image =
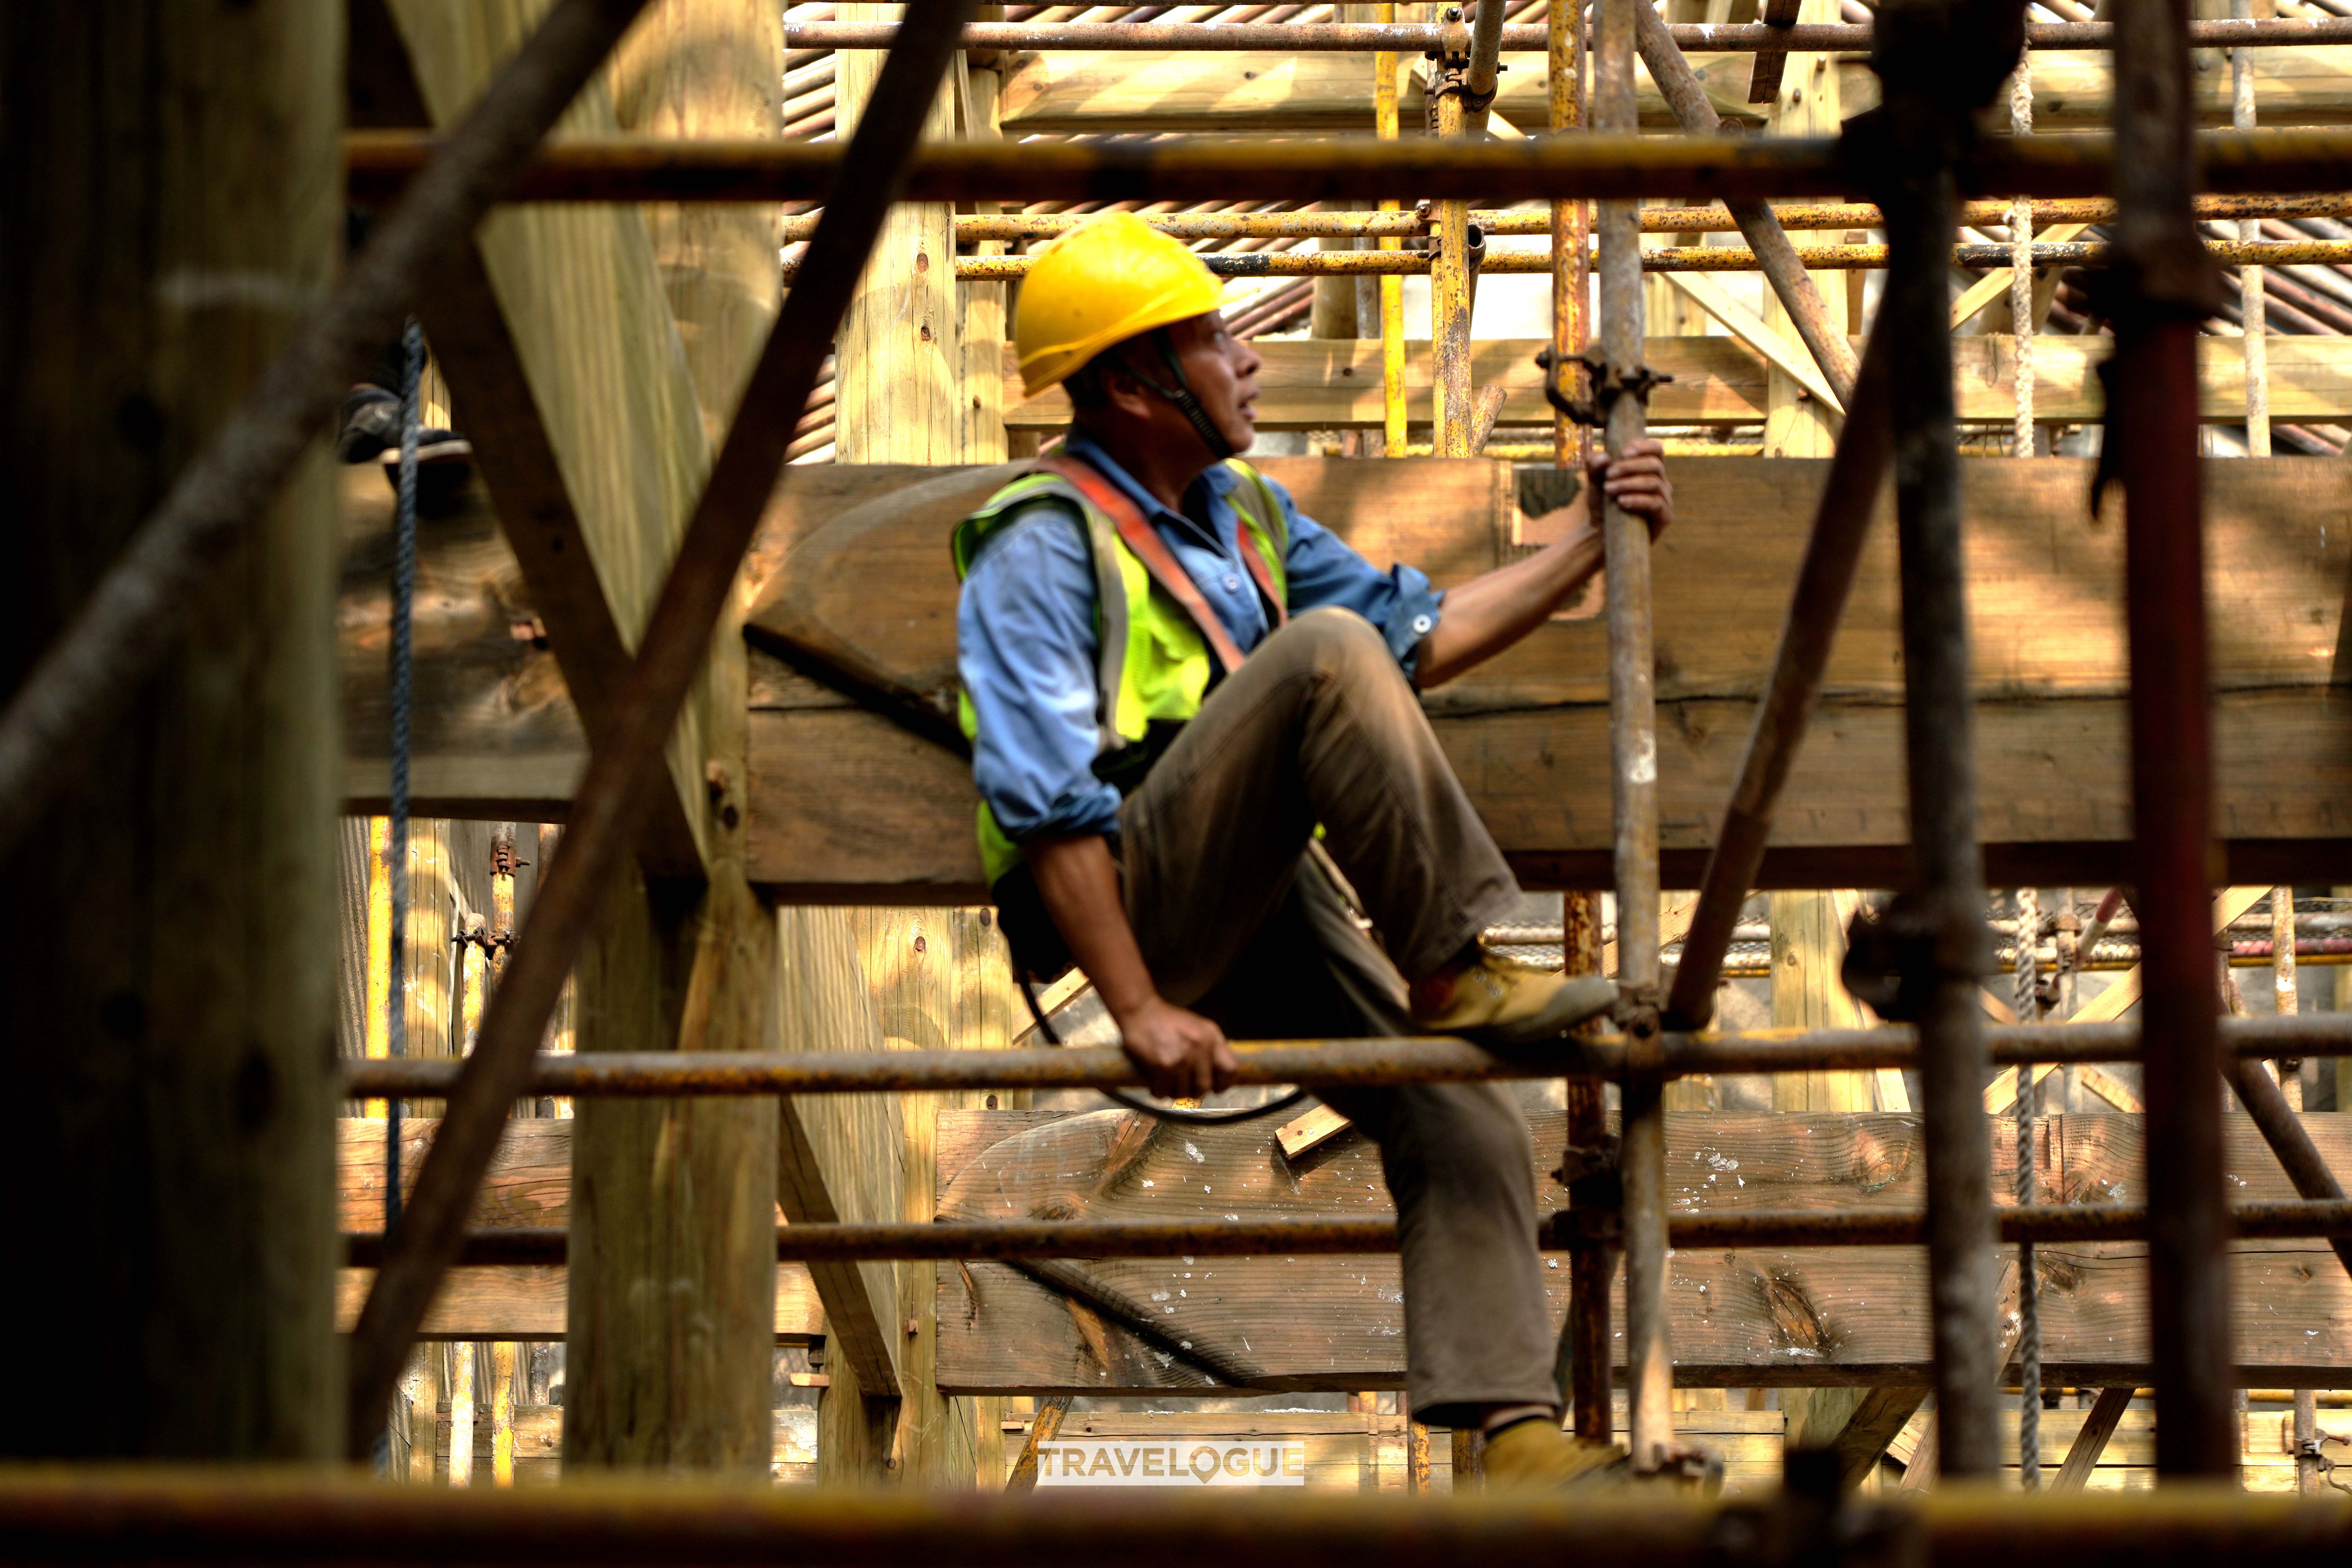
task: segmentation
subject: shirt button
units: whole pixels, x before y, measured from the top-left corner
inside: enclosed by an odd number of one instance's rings
[[[1414,616],[1411,624],[1412,631],[1419,635],[1426,635],[1433,626],[1433,620],[1430,616],[1424,614]]]
[[[1223,585],[1230,592],[1239,592],[1241,584],[1238,576],[1232,574],[1227,574],[1223,579]]]

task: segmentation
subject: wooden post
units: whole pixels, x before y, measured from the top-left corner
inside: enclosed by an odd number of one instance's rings
[[[574,1148],[565,1467],[715,1469],[766,1478],[772,1459],[774,1102],[766,1099],[583,1102]],[[741,845],[747,673],[738,604],[714,634],[699,723],[707,799],[704,883],[655,882],[631,867],[577,973],[578,1047],[583,1050],[752,1050],[764,1046],[773,957],[772,924],[744,879]],[[614,63],[614,114],[622,130],[659,135],[759,137],[781,134],[782,16],[750,0],[662,0],[632,32]],[[649,208],[655,255],[706,433],[723,433],[781,300],[774,209],[751,205]]]
[[[7,857],[0,975],[10,1021],[0,1053],[28,1115],[0,1149],[0,1250],[13,1280],[11,1322],[26,1347],[16,1385],[43,1415],[0,1441],[7,1458],[331,1461],[341,1451],[342,1358],[333,1335],[336,681],[332,623],[336,529],[330,466],[317,449],[203,584],[177,647],[99,738],[77,783]],[[15,8],[0,34],[0,132],[11,161],[0,195],[0,334],[8,362],[0,469],[8,475],[12,566],[0,586],[0,689],[15,690],[336,270],[341,225],[342,9],[291,0],[237,6]]]
[[[1835,57],[1825,53],[1799,53],[1789,56],[1771,112],[1769,134],[1832,137],[1840,133],[1842,104]],[[1786,371],[1773,365],[1768,368],[1768,406],[1764,446],[1767,456],[1827,457],[1833,451],[1839,420]],[[1811,274],[1832,322],[1843,322],[1847,316],[1847,289],[1852,286],[1845,272],[1825,269]],[[1802,342],[1775,291],[1762,289],[1765,321],[1793,344]],[[1833,23],[1840,19],[1839,0],[1803,0],[1800,24]]]
[[[1010,451],[1003,418],[1002,359],[1007,327],[1008,287],[1000,281],[959,283],[965,373],[958,391],[959,404],[965,413],[964,461],[982,463],[1006,461]],[[1001,141],[1000,109],[1003,76],[997,67],[967,66],[964,71],[965,96],[959,100],[959,131],[964,141]],[[1003,242],[981,242],[975,254],[1002,256],[1010,248]],[[978,20],[1002,20],[1002,6],[982,6]],[[999,203],[975,203],[975,211],[984,215],[999,211]]]

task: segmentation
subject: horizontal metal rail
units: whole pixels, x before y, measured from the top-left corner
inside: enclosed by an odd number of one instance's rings
[[[1395,1254],[1400,1245],[1393,1220],[1306,1218],[1237,1220],[1017,1221],[786,1225],[775,1229],[778,1261],[830,1262],[1200,1257],[1270,1257]],[[1764,1210],[1677,1214],[1668,1218],[1668,1242],[1681,1248],[1925,1246],[1927,1222],[1923,1209]],[[2002,1243],[2105,1243],[2145,1240],[2148,1211],[2137,1205],[2003,1206],[1996,1214]],[[2231,1235],[2246,1240],[2352,1236],[2352,1200],[2272,1200],[2231,1208]],[[549,1266],[565,1261],[569,1233],[555,1227],[482,1231],[468,1236],[457,1261],[467,1266]],[[1550,1252],[1618,1241],[1620,1218],[1612,1209],[1560,1210],[1541,1222],[1538,1245]],[[382,1254],[380,1234],[346,1235],[346,1263],[371,1268]]]
[[[1848,150],[1838,138],[1659,137],[1594,133],[1512,141],[1207,138],[928,144],[914,160],[901,200],[1322,200],[1412,196],[1419,199],[1717,198],[1834,195],[1867,184],[1866,149]],[[834,187],[845,151],[836,142],[581,138],[543,149],[519,175],[509,200],[569,202],[759,202],[824,199]],[[2195,140],[2204,189],[2219,194],[2340,190],[2352,162],[2352,129],[2201,132]],[[2104,196],[2112,184],[2113,138],[2089,133],[1985,140],[1960,171],[1964,188],[2039,199]],[[366,132],[346,137],[348,180],[355,198],[380,200],[422,167],[436,143],[416,132]]]
[[[1433,218],[1424,211],[1368,212],[1318,210],[1247,213],[1174,213],[1137,215],[1156,231],[1186,240],[1332,237],[1433,238]],[[2198,197],[2195,213],[2205,220],[2352,216],[2352,193],[2313,195]],[[952,220],[957,243],[1034,241],[1050,238],[1085,223],[1093,214],[959,215]],[[1883,226],[1883,216],[1874,205],[1857,203],[1775,204],[1773,216],[1788,230],[1866,230]],[[1637,216],[1643,233],[1734,232],[1737,219],[1723,206],[1644,207]],[[1474,209],[1469,219],[1489,237],[1549,235],[1549,214],[1541,208]],[[2036,223],[2112,223],[2116,216],[2114,202],[2101,197],[2036,203]],[[1968,226],[2006,226],[2012,206],[2007,200],[1964,203],[1958,220]],[[782,243],[798,243],[813,237],[821,213],[785,217],[780,225]]]
[[[1345,250],[1203,254],[1200,258],[1213,274],[1226,278],[1422,276],[1433,271],[1433,252]],[[2222,264],[2272,267],[2302,264],[2352,264],[2352,241],[2314,239],[2300,241],[2206,241],[2206,251]],[[1670,247],[1642,250],[1639,262],[1643,272],[1745,272],[1758,269],[1756,252],[1745,247]],[[1793,253],[1808,268],[1835,270],[1874,269],[1885,268],[1889,250],[1882,244],[1794,247]],[[1007,280],[1024,277],[1037,258],[1032,255],[957,257],[953,267],[959,281]],[[2098,241],[2034,243],[2030,247],[2034,266],[2096,267],[2110,260],[2110,246]],[[1553,269],[1550,251],[1488,250],[1480,264],[1481,274],[1546,274]],[[1986,268],[2010,266],[2016,251],[2005,244],[1955,245],[1951,258],[1956,268]],[[782,273],[788,285],[798,266],[787,261]]]
[[[1137,1087],[1144,1080],[1131,1061],[1115,1047],[991,1050],[779,1054],[654,1052],[541,1055],[522,1092],[533,1096],[618,1098],[1030,1089]],[[1382,1087],[1412,1083],[1622,1075],[1625,1047],[1619,1037],[1564,1041],[1553,1048],[1497,1053],[1454,1037],[1238,1043],[1234,1082],[1243,1086],[1301,1083],[1334,1087]],[[1667,1075],[1915,1068],[1917,1033],[1906,1025],[1875,1028],[1665,1035],[1664,1064]],[[2098,1024],[1995,1026],[1986,1032],[1995,1065],[2127,1061],[2137,1057],[2140,1029],[2133,1021]],[[2246,1058],[2352,1056],[2352,1012],[2224,1019],[2221,1029],[2225,1047]],[[458,1058],[370,1058],[346,1063],[342,1093],[351,1098],[436,1098],[446,1094],[463,1064]]]
[[[1967,1487],[1853,1500],[1840,1508],[1784,1495],[1714,1504],[1654,1492],[1386,1494],[1294,1489],[1120,1489],[1103,1494],[777,1488],[715,1478],[604,1472],[590,1486],[517,1488],[390,1487],[354,1469],[47,1467],[0,1475],[0,1537],[15,1560],[57,1563],[382,1564],[603,1565],[606,1568],[1034,1568],[1039,1562],[1114,1562],[1126,1568],[1360,1568],[1369,1562],[1433,1562],[1453,1568],[1525,1568],[1529,1563],[1574,1562],[1580,1568],[1718,1568],[1727,1562],[1830,1561],[1835,1553],[1769,1552],[1754,1542],[1853,1541],[1885,1562],[2046,1568],[2127,1563],[2137,1568],[2234,1562],[2326,1563],[2352,1549],[2352,1501],[2214,1488],[2010,1497],[1997,1506]]]
[[[981,23],[966,26],[966,48],[1015,51],[1064,50],[1144,52],[1260,51],[1285,53],[1423,53],[1440,47],[1447,28],[1432,24]],[[1874,27],[1867,24],[1754,25],[1678,24],[1670,30],[1685,53],[1752,53],[1767,50],[1867,52],[1873,46]],[[2352,43],[2352,18],[2198,21],[2189,24],[2190,42],[2197,47],[2258,47]],[[786,46],[793,49],[887,48],[897,31],[895,23],[788,22]],[[2112,49],[2112,25],[2095,23],[2028,24],[2027,46],[2040,49]],[[1520,25],[1502,28],[1502,49],[1513,53],[1542,53],[1548,46],[1544,26]]]

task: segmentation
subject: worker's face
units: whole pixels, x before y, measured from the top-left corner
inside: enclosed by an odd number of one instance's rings
[[[1256,415],[1254,406],[1259,392],[1255,377],[1264,361],[1248,342],[1228,333],[1221,312],[1211,312],[1173,324],[1169,332],[1192,389],[1222,435],[1236,452],[1248,450],[1254,443]]]

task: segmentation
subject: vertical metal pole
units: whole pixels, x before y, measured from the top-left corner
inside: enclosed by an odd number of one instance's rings
[[[1604,500],[1602,521],[1608,604],[1615,879],[1620,982],[1635,1005],[1626,1022],[1631,1068],[1622,1089],[1622,1168],[1627,1304],[1627,1350],[1633,1461],[1637,1472],[1658,1468],[1675,1447],[1670,1408],[1672,1373],[1667,1311],[1663,1081],[1654,1071],[1659,1051],[1659,886],[1650,533],[1646,521]],[[1636,202],[1612,199],[1599,205],[1601,332],[1611,383],[1624,390],[1607,402],[1606,443],[1612,457],[1645,436],[1646,404],[1630,386],[1643,374],[1644,321]],[[1648,0],[1601,0],[1597,9],[1593,124],[1601,132],[1636,131],[1636,7]]]
[[[2117,340],[2108,375],[2107,462],[2124,484],[2137,884],[2133,900],[2141,923],[2152,1356],[2159,1479],[2233,1476],[2239,1464],[2223,1182],[2219,1048],[2210,967],[2212,731],[2202,542],[2196,351],[2198,322],[2218,304],[2218,279],[2199,238],[2192,210],[2192,122],[2187,0],[2127,0],[2113,11],[2116,222],[2110,316]]]
[[[1578,1247],[1570,1255],[1570,1305],[1562,1328],[1559,1361],[1569,1395],[1572,1433],[1580,1440],[1602,1446],[1612,1441],[1613,1343],[1611,1291],[1617,1258],[1614,1248],[1597,1244]],[[1617,1199],[1615,1173],[1603,1158],[1607,1137],[1604,1085],[1595,1078],[1568,1079],[1565,1096],[1567,1159],[1563,1171],[1573,1208],[1613,1206]],[[1599,896],[1591,893],[1570,893],[1564,900],[1563,955],[1570,973],[1599,973],[1601,968],[1602,944]]]
[[[1551,210],[1553,353],[1562,361],[1583,353],[1589,295],[1589,209],[1581,199],[1553,201]],[[1549,126],[1554,134],[1582,129],[1583,6],[1566,0],[1549,7]],[[1586,439],[1585,429],[1563,413],[1554,412],[1555,466],[1581,469]]]
[[[1981,1098],[1989,1068],[1978,985],[1989,965],[1976,806],[1974,727],[1949,318],[1949,250],[1957,216],[1953,162],[1966,131],[1970,85],[1990,97],[2023,42],[2015,11],[2003,44],[1966,5],[1909,0],[1880,8],[1874,60],[1886,86],[1879,132],[1878,195],[1889,240],[1889,262],[1876,330],[1889,336],[1906,689],[1905,723],[1913,857],[1903,921],[1911,942],[1904,989],[1919,1031],[1928,1219],[1931,1332],[1935,1352],[1941,1473],[1953,1478],[1990,1477],[2000,1465],[1990,1150]]]
[[[2241,267],[2242,345],[2249,456],[2262,458],[2273,455],[2267,395],[2266,316],[2263,268],[2250,265]],[[2249,132],[2257,126],[2257,108],[2251,51],[2242,47],[2231,50],[2232,77],[2232,128]],[[2250,244],[2263,238],[2260,219],[2241,219],[2238,237]],[[2231,0],[2231,16],[2242,20],[2253,16],[2251,0]]]
[[[1407,438],[1402,292],[1402,278],[1384,276],[1378,279],[1382,373],[1384,455],[1393,458],[1404,457]],[[1391,51],[1373,55],[1376,133],[1380,140],[1395,140],[1400,136],[1398,80],[1399,55]],[[1379,15],[1383,24],[1395,22],[1395,4],[1383,3]],[[1399,200],[1386,197],[1378,204],[1381,212],[1401,211]],[[1401,240],[1384,237],[1378,242],[1381,250],[1400,250]]]
[[[1465,199],[1433,204],[1437,247],[1431,268],[1433,381],[1433,452],[1437,457],[1468,457],[1472,416],[1469,371],[1470,342],[1469,202]],[[1437,136],[1458,142],[1465,134],[1465,113],[1461,96],[1463,59],[1448,49],[1431,82]],[[1448,37],[1463,33],[1457,23],[1447,27]]]

